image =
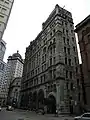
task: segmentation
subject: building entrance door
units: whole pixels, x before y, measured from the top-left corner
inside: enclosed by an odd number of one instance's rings
[[[56,111],[56,100],[54,96],[52,95],[51,94],[48,98],[47,111],[49,113],[55,113]]]

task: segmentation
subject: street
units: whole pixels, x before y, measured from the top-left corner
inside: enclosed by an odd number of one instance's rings
[[[69,120],[73,120],[73,117],[67,116],[62,116],[64,115],[57,117],[56,117],[53,115],[47,114],[43,115],[37,114],[34,112],[22,110],[19,110],[7,111],[4,109],[3,108],[1,112],[0,110],[0,120],[63,120],[68,119]]]

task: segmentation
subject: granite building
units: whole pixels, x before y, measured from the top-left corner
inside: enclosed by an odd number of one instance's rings
[[[6,100],[8,95],[9,89],[9,87],[11,83],[12,83],[14,79],[18,77],[22,77],[23,67],[23,60],[21,56],[18,52],[17,50],[17,53],[15,53],[11,56],[8,57],[8,59],[6,67],[5,72],[3,76],[3,81],[5,81],[5,83],[2,87],[2,91],[3,97],[5,97]],[[8,101],[10,101],[10,98],[8,98]]]
[[[83,95],[82,99],[84,107],[89,108],[90,110],[90,98],[89,94],[90,86],[90,15],[88,16],[82,21],[78,24],[76,26],[75,32],[77,33],[78,37],[78,41],[80,48],[81,57],[82,61],[81,69],[82,73],[83,76],[81,80],[83,87],[82,91]]]
[[[78,102],[78,91],[77,87],[78,75],[78,69],[77,67],[79,63],[78,62],[78,56],[76,43],[74,29],[74,25],[72,17],[72,14],[68,11],[62,8],[58,5],[56,5],[54,10],[51,13],[47,19],[42,25],[42,30],[35,39],[30,44],[26,49],[24,65],[23,74],[21,84],[21,107],[25,108],[34,109],[38,109],[42,108],[43,109],[45,105],[47,109],[47,112],[52,113],[54,113],[56,109],[60,112],[73,112],[75,105],[76,102]]]
[[[1,40],[4,33],[4,31],[6,28],[7,24],[11,11],[14,0],[0,0],[0,40]]]

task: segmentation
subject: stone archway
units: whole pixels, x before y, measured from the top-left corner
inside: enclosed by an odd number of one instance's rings
[[[32,109],[33,105],[32,107],[32,101],[33,95],[31,91],[29,94],[29,109]]]
[[[33,109],[36,109],[37,107],[37,92],[35,91],[32,96],[32,103]]]
[[[52,94],[48,96],[47,108],[47,112],[50,113],[55,113],[56,111],[56,99]]]
[[[38,93],[38,108],[39,108],[43,109],[44,107],[44,92],[41,88]]]
[[[29,96],[28,93],[25,93],[24,98],[24,103],[25,109],[28,109],[29,100]]]
[[[21,108],[24,107],[24,103],[23,105],[24,101],[24,95],[23,94],[21,95],[20,106]]]
[[[20,107],[26,109],[28,108],[29,100],[29,95],[26,93],[25,93],[21,95]]]

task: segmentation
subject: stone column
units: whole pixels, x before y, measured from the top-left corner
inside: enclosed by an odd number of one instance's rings
[[[44,92],[44,97],[47,98],[47,85],[45,85]]]
[[[61,112],[63,112],[65,108],[63,107],[65,107],[64,100],[64,80],[60,80],[60,106]]]
[[[64,101],[64,80],[61,80],[60,83],[60,101]]]
[[[56,93],[56,109],[59,110],[60,100],[60,85],[61,84],[57,83],[56,88],[57,92]]]

